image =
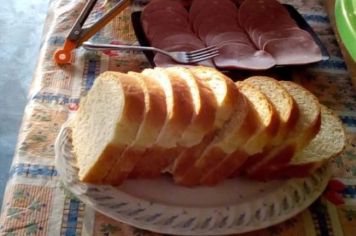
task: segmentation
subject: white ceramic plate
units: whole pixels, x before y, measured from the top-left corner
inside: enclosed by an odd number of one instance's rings
[[[187,188],[175,185],[169,177],[152,180],[128,180],[118,188],[109,186],[84,184],[78,180],[78,170],[75,166],[75,158],[72,152],[71,137],[71,129],[64,125],[56,141],[56,161],[57,169],[66,187],[81,200],[98,211],[117,220],[139,228],[167,234],[190,235],[219,235],[248,232],[273,225],[288,219],[305,209],[317,199],[325,188],[330,177],[330,172],[327,165],[317,171],[309,178],[280,181],[258,182],[240,178],[228,180],[214,187],[207,187]]]

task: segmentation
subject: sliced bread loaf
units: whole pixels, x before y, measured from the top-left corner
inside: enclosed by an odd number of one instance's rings
[[[79,169],[79,179],[85,182],[94,183],[103,183],[104,178],[126,147],[133,142],[144,118],[145,108],[145,98],[143,90],[140,83],[131,76],[117,72],[106,72],[99,76],[85,98],[82,102],[71,125],[74,150],[76,156]]]
[[[270,140],[269,145],[267,145],[262,153],[258,153],[252,156],[250,156],[241,169],[237,171],[234,175],[235,176],[240,174],[240,170],[244,170],[255,167],[255,166],[260,164],[268,154],[270,150],[275,146],[277,146],[282,143],[290,130],[294,128],[298,117],[298,108],[293,98],[282,85],[279,84],[278,81],[272,78],[263,76],[254,76],[246,79],[244,82],[253,86],[261,91],[265,95],[272,105],[275,111],[278,116],[279,124],[278,130],[275,136]]]
[[[160,176],[162,171],[171,164],[180,150],[178,144],[181,137],[190,124],[194,115],[196,104],[191,89],[186,81],[179,76],[169,72],[165,69],[159,68],[152,69],[147,69],[142,72],[145,75],[154,79],[161,84],[166,94],[167,110],[167,116],[162,129],[155,142],[155,145],[145,152],[144,156],[139,161],[131,174],[131,177],[139,177],[152,178]]]
[[[345,146],[346,140],[345,132],[342,124],[339,118],[329,109],[321,104],[321,125],[320,130],[316,136],[309,143],[305,148],[294,154],[294,155],[291,161],[288,165],[278,166],[271,167],[271,172],[266,175],[264,179],[276,179],[296,177],[305,177],[310,175],[314,171],[342,152]]]
[[[244,109],[245,103],[240,101],[241,95],[232,81],[221,73],[211,68],[203,67],[199,67],[193,67],[189,69],[200,83],[208,87],[212,91],[216,106],[216,110],[213,128],[211,132],[205,135],[203,141],[196,145],[183,151],[176,159],[174,163],[171,171],[176,182],[181,182],[183,177],[193,165],[195,161],[214,137],[217,130],[221,129],[224,124],[231,118],[233,113],[237,109],[241,110],[240,119],[245,112]]]
[[[312,93],[295,83],[287,81],[280,81],[280,83],[288,92],[292,96],[296,103],[299,111],[299,117],[295,127],[288,134],[283,143],[271,149],[265,157],[260,162],[245,170],[250,177],[257,177],[268,176],[269,170],[275,169],[274,165],[281,166],[289,163],[295,152],[297,152],[303,148],[310,142],[318,132],[320,128],[320,108],[318,100]]]
[[[278,83],[278,81],[270,77],[262,76],[254,76],[247,78],[244,82],[256,87],[266,96],[273,106],[277,113],[279,117],[280,125],[277,133],[271,142],[272,145],[277,145],[281,143],[284,139],[288,133],[295,125],[297,121],[298,117],[298,110],[294,100],[292,96],[288,93],[286,89]]]
[[[104,180],[105,183],[109,183],[113,185],[118,185],[122,183],[131,172],[145,152],[147,148],[152,147],[158,136],[163,126],[167,113],[167,107],[164,93],[162,87],[157,84],[157,82],[139,73],[131,72],[129,74],[140,83],[145,95],[145,113],[144,118],[135,139],[130,146],[129,145],[116,161],[107,175]]]
[[[215,167],[203,174],[200,183],[204,185],[214,185],[228,177],[239,168],[240,168],[250,154],[251,155],[261,152],[268,142],[277,132],[279,123],[277,115],[274,111],[272,106],[264,94],[254,87],[245,82],[238,82],[236,84],[239,90],[243,95],[251,108],[251,112],[253,119],[246,119],[246,122],[257,122],[257,129],[242,145],[236,146],[235,150],[231,153],[227,153],[221,162],[217,162]],[[215,152],[208,152],[204,155],[215,155]]]
[[[200,143],[205,135],[210,132],[214,127],[216,108],[217,104],[212,91],[208,86],[198,79],[196,79],[193,73],[189,69],[182,67],[171,67],[166,69],[169,75],[176,77],[179,77],[185,81],[190,89],[194,106],[194,111],[193,116],[189,125],[185,131],[182,134],[177,144],[182,147],[191,147],[196,145]]]

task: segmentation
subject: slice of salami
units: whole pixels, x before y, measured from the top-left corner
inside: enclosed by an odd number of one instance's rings
[[[176,45],[180,45],[184,44],[189,45],[193,45],[198,48],[201,47],[205,47],[205,45],[197,36],[193,34],[183,33],[178,33],[176,34],[170,35],[166,37],[156,41],[152,42],[152,46],[163,49]]]
[[[245,31],[247,32],[253,42],[257,44],[259,35],[272,30],[282,30],[290,28],[297,27],[297,25],[295,21],[289,16],[280,16],[280,17],[272,15],[269,15],[263,19],[262,23],[260,18],[252,18],[252,17],[248,20],[246,22],[244,26]]]
[[[225,44],[231,42],[240,43],[248,45],[252,45],[252,43],[248,37],[244,32],[238,31],[227,31],[229,32],[215,33],[215,32],[211,34],[209,33],[205,39],[207,46],[214,45],[220,45]]]
[[[216,16],[218,17],[211,18],[206,20],[201,24],[196,32],[200,38],[204,41],[205,41],[208,34],[212,32],[217,30],[232,31],[239,31],[240,29],[239,25],[237,23],[233,18],[221,16]]]
[[[153,0],[145,6],[142,13],[142,17],[145,18],[145,17],[150,15],[155,11],[159,10],[160,11],[164,10],[162,11],[176,12],[181,14],[186,17],[188,17],[188,13],[181,2],[176,0]]]
[[[169,21],[174,22],[179,25],[189,25],[189,18],[187,17],[185,17],[178,13],[174,11],[157,10],[157,11],[152,12],[151,14],[145,17],[142,17],[141,20],[142,24],[145,29],[146,25],[153,25],[161,23],[163,21]]]
[[[277,65],[300,64],[305,64],[319,61],[322,59],[322,55],[320,49],[312,39],[311,37],[299,37],[295,38],[289,38],[288,40],[284,39],[276,39],[268,41],[265,46],[264,50],[269,53],[273,56],[275,60]]]
[[[150,30],[146,35],[151,42],[153,41],[157,42],[162,39],[170,35],[176,34],[179,33],[184,33],[193,34],[192,30],[189,28],[180,26],[167,22],[164,23],[160,24],[150,27]]]
[[[202,24],[203,25],[206,20],[210,20],[215,19],[216,21],[217,22],[221,20],[225,21],[228,25],[231,22],[237,22],[238,16],[236,12],[229,12],[219,8],[217,8],[215,12],[203,12],[197,17],[196,17],[195,21],[191,22],[192,26],[192,28],[196,33]]]
[[[162,28],[162,24],[163,25],[166,27],[171,26],[174,28],[180,28],[184,30],[182,31],[187,31],[187,30],[191,31],[191,29],[189,23],[179,18],[170,18],[172,19],[168,19],[163,23],[158,21],[158,18],[156,21],[150,20],[152,21],[142,21],[142,24],[145,34],[151,36],[154,32],[155,34],[158,28]]]
[[[230,0],[194,0],[190,8],[189,13],[190,21],[193,22],[195,21],[195,17],[197,17],[198,16],[200,12],[204,11],[205,6],[206,7],[217,6],[221,8],[229,9],[233,9],[237,12],[237,8],[235,4]]]
[[[258,48],[263,49],[268,41],[276,39],[286,39],[291,38],[306,37],[310,37],[309,33],[297,27],[292,27],[292,28],[281,30],[275,30],[269,31],[259,35],[257,44]]]
[[[246,26],[246,22],[251,18],[261,19],[260,20],[260,22],[263,23],[265,17],[269,15],[273,15],[273,16],[281,14],[289,14],[286,10],[283,5],[281,5],[278,1],[274,0],[244,0],[242,4],[240,5],[239,10],[239,21],[242,26]]]
[[[207,20],[207,19],[214,18],[219,17],[217,16],[222,16],[226,18],[228,17],[230,18],[234,21],[238,21],[238,17],[237,10],[235,9],[225,7],[222,5],[216,5],[218,6],[213,5],[209,5],[209,6],[204,7],[195,18],[196,19],[192,20],[191,19],[192,27],[195,31],[197,31],[201,24]]]
[[[265,51],[257,50],[253,47],[238,43],[231,43],[225,45],[220,48],[220,55],[214,58],[213,60],[215,64],[218,68],[231,69],[239,69],[260,70],[264,70],[272,67],[275,65],[275,61],[271,55]]]
[[[260,35],[266,32],[273,30],[282,30],[294,27],[298,27],[296,23],[289,14],[285,7],[276,0],[261,0],[255,1],[249,0],[245,0],[241,5],[239,12],[239,21],[240,23],[256,46],[258,46],[258,40]]]

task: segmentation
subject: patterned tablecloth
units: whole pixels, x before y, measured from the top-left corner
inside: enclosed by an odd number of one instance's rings
[[[87,52],[82,49],[75,50],[75,62],[71,65],[60,67],[54,64],[52,60],[53,51],[62,45],[65,37],[84,5],[85,0],[52,0],[49,9],[38,64],[34,75],[28,103],[19,135],[17,147],[10,173],[10,178],[7,185],[0,220],[0,235],[143,235],[157,235],[115,221],[91,209],[64,189],[54,165],[54,141],[62,124],[77,108],[80,97],[86,94],[96,77],[102,72],[110,70],[115,71],[140,71],[149,65],[142,53],[130,52],[110,57],[101,53]],[[323,0],[290,0],[284,1],[294,5],[314,29],[326,46],[331,56],[331,60],[315,65],[293,71],[293,78],[317,95],[322,103],[336,111],[342,119],[347,131],[347,146],[345,151],[332,162],[334,178],[341,180],[348,187],[341,193],[345,204],[335,205],[323,197],[319,198],[311,207],[295,217],[283,223],[245,235],[338,235],[356,235],[356,94],[347,71],[329,22]],[[117,40],[128,43],[135,43],[136,39],[131,24],[130,13],[139,8],[143,1],[138,1],[134,5],[115,18],[109,25],[93,37],[94,41],[107,42]],[[114,5],[115,1],[99,2],[88,21],[92,22]]]

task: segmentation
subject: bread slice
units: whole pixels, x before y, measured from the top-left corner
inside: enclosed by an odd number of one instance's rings
[[[237,82],[236,84],[242,94],[244,95],[251,105],[258,119],[259,127],[258,131],[247,141],[243,147],[243,150],[249,155],[251,155],[262,152],[265,146],[269,144],[270,140],[277,134],[279,126],[279,119],[278,115],[273,108],[273,106],[266,96],[260,90],[253,86],[247,83],[241,82]]]
[[[200,181],[201,185],[214,185],[222,181],[240,168],[250,154],[251,155],[262,152],[264,148],[271,139],[278,132],[279,121],[277,115],[274,111],[272,106],[264,94],[254,87],[245,82],[237,82],[236,85],[241,93],[243,94],[248,103],[251,108],[252,119],[247,118],[245,122],[256,122],[257,126],[256,130],[246,141],[242,146],[237,146],[235,150],[231,153],[226,154],[222,161],[215,166],[214,168],[203,175]],[[208,152],[204,155],[215,155],[215,152]]]
[[[289,163],[295,152],[297,152],[306,146],[314,137],[319,132],[320,126],[320,106],[316,97],[310,92],[294,82],[284,81],[280,81],[280,83],[288,92],[296,102],[299,112],[299,117],[296,125],[290,132],[282,144],[271,149],[267,155],[258,163],[246,170],[248,176],[257,178],[268,176],[269,171],[274,169],[273,165],[281,166]]]
[[[279,166],[275,166],[274,170],[267,176],[264,177],[267,179],[276,179],[296,177],[305,177],[310,175],[314,171],[342,152],[346,143],[346,136],[343,125],[338,117],[329,109],[321,104],[321,127],[318,133],[309,143],[306,147],[295,154],[288,165]]]
[[[264,76],[254,76],[247,78],[244,82],[256,87],[267,97],[274,107],[279,117],[280,124],[278,132],[271,142],[272,145],[277,145],[281,143],[287,135],[290,130],[294,127],[298,119],[298,110],[294,100],[290,94],[286,90],[283,86],[278,83],[278,81],[270,77]]]
[[[177,144],[183,147],[190,147],[194,146],[198,144],[202,141],[203,137],[213,129],[214,125],[216,109],[216,102],[212,91],[209,87],[199,80],[194,77],[193,73],[189,69],[182,67],[171,67],[166,69],[167,73],[175,77],[179,77],[185,81],[190,89],[194,106],[194,113],[190,123],[186,130],[182,134]]]
[[[237,106],[236,112],[232,115],[233,117],[214,137],[213,139],[196,159],[196,160],[192,165],[185,173],[181,179],[175,179],[178,184],[189,186],[194,186],[199,184],[202,177],[214,168],[221,162],[223,161],[226,155],[234,152],[237,148],[242,146],[256,131],[259,125],[252,108],[248,105],[243,96],[240,96],[240,101]]]
[[[144,117],[145,107],[145,102],[144,93],[140,84],[132,76],[116,72],[106,72],[99,76],[83,101],[80,106],[71,125],[72,129],[72,136],[73,144],[79,170],[79,180],[90,183],[103,183],[103,179],[126,147],[131,144],[134,140]]]
[[[267,98],[273,106],[275,111],[278,116],[279,121],[279,125],[277,133],[270,141],[269,145],[265,147],[264,152],[256,154],[248,158],[248,159],[240,169],[233,176],[239,175],[241,170],[253,168],[257,165],[260,165],[261,161],[267,156],[269,152],[274,146],[278,146],[280,143],[284,142],[284,138],[287,136],[288,132],[293,129],[299,116],[298,112],[298,108],[293,98],[282,85],[278,83],[278,81],[272,78],[263,76],[252,76],[243,81],[260,90]]]
[[[167,116],[162,129],[156,140],[154,145],[148,150],[147,150],[130,175],[131,177],[152,178],[160,176],[163,169],[165,169],[175,158],[179,150],[178,143],[183,133],[189,126],[194,115],[195,106],[191,90],[185,80],[174,74],[170,73],[165,69],[156,67],[155,69],[146,69],[141,73],[155,80],[161,84],[166,95],[167,111]]]
[[[165,97],[163,90],[155,81],[141,74],[133,72],[127,73],[140,83],[145,95],[145,115],[135,139],[131,145],[127,147],[112,167],[108,174],[104,179],[104,182],[114,185],[118,185],[122,183],[132,171],[140,159],[143,155],[147,148],[152,147],[158,136],[163,126],[167,113],[167,109]]]
[[[179,183],[183,177],[193,165],[196,160],[215,136],[215,132],[221,128],[231,118],[233,113],[238,109],[242,113],[237,117],[243,118],[246,111],[244,110],[245,106],[244,102],[240,100],[241,96],[233,82],[223,74],[216,70],[211,68],[199,66],[200,67],[191,67],[189,69],[200,83],[208,87],[212,91],[216,106],[215,120],[214,121],[213,129],[210,133],[206,134],[202,142],[182,152],[176,159],[173,165],[172,171],[171,171],[176,182]]]

